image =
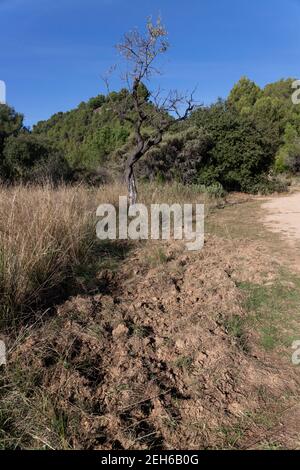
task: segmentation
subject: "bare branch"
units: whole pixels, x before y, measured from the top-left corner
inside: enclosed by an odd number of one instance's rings
[[[155,93],[149,93],[143,82],[160,73],[157,63],[158,58],[168,50],[167,32],[159,17],[155,25],[149,17],[146,26],[146,34],[142,35],[135,29],[124,35],[122,42],[116,46],[121,56],[126,60],[127,68],[121,79],[126,84],[127,94],[120,100],[114,100],[107,86],[111,105],[121,121],[127,121],[132,124],[134,135],[134,146],[127,156],[126,169],[126,179],[128,187],[130,204],[135,203],[137,195],[133,167],[151,148],[160,144],[163,138],[164,133],[170,129],[173,125],[188,118],[196,105],[194,99],[195,90],[188,96],[173,90],[165,94],[159,87]]]
[[[104,75],[102,75],[102,81],[103,81],[106,88],[108,94],[110,94],[110,88],[109,84],[110,82],[110,78],[116,69],[116,65],[112,65]]]
[[[153,74],[159,74],[159,69],[154,66],[153,63],[159,56],[167,51],[169,46],[168,42],[166,38],[167,32],[161,22],[160,17],[154,25],[149,17],[147,23],[145,36],[143,36],[135,29],[124,35],[123,41],[116,46],[116,47],[120,54],[126,61],[130,68],[128,73],[132,81],[137,79],[141,82],[144,78],[148,80]]]

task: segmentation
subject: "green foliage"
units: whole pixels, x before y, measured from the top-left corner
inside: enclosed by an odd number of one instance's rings
[[[130,130],[128,125],[121,124],[119,120],[113,115],[108,103],[109,99],[114,100],[121,100],[124,96],[124,89],[119,93],[112,93],[107,99],[102,95],[91,99],[86,103],[81,103],[77,109],[64,113],[57,113],[48,120],[39,122],[33,129],[33,133],[45,136],[58,144],[59,148],[73,169],[79,168],[94,170],[100,165],[105,163],[112,152],[125,144],[130,134]]]
[[[208,186],[204,186],[204,188],[203,192],[205,192],[211,196],[217,198],[222,198],[226,196],[226,192],[223,187],[219,182],[216,182]]]
[[[264,89],[264,96],[268,96],[272,98],[276,98],[280,100],[281,101],[285,101],[289,106],[291,103],[292,85],[295,79],[294,78],[290,78],[286,80],[282,79],[276,82],[266,85]]]
[[[87,105],[90,109],[95,110],[99,109],[105,102],[105,96],[103,95],[99,95],[96,97],[94,97],[89,100],[87,104]]]
[[[187,121],[175,124],[157,147],[153,147],[138,164],[138,174],[142,178],[159,182],[172,181],[204,188],[217,197],[229,190],[266,193],[286,190],[286,185],[269,174],[300,171],[300,106],[293,105],[291,99],[293,79],[281,80],[262,89],[246,77],[242,77],[234,87],[225,101],[220,100],[210,106],[196,109]],[[56,181],[60,179],[73,179],[98,184],[122,173],[126,156],[134,144],[132,123],[118,118],[115,110],[120,109],[123,115],[135,116],[135,111],[129,92],[124,89],[119,92],[112,92],[108,96],[100,95],[80,104],[76,109],[64,113],[59,112],[46,121],[39,122],[31,132],[24,128],[22,116],[6,105],[0,105],[0,165],[1,177],[9,181],[50,178]],[[149,117],[143,133],[151,135],[153,122],[158,116],[157,110],[151,101],[148,89],[141,83],[138,93],[145,104],[144,111]]]
[[[232,106],[240,112],[244,113],[248,113],[255,104],[258,99],[261,95],[261,91],[259,87],[252,81],[246,77],[242,77],[239,81],[233,88],[230,93],[228,99],[228,104]]]
[[[232,106],[228,106],[226,102],[219,101],[218,103],[208,108],[204,108],[197,110],[191,118],[196,125],[203,129],[204,128],[210,137],[211,144],[200,166],[197,178],[199,183],[207,185],[211,185],[217,181],[227,190],[234,190],[251,191],[253,186],[261,174],[267,171],[272,163],[273,159],[272,150],[266,137],[260,130],[253,119],[247,115],[241,114]]]
[[[233,88],[223,106],[220,102],[208,109],[199,111],[195,115],[193,119],[210,133],[214,144],[204,169],[199,175],[199,180],[207,184],[215,180],[220,181],[226,189],[240,189],[245,191],[260,192],[282,191],[287,188],[281,181],[274,178],[267,177],[267,173],[273,169],[277,172],[291,171],[297,173],[300,169],[300,107],[294,106],[291,100],[293,79],[281,80],[262,89],[244,76]]]
[[[293,79],[282,80],[268,85],[262,90],[258,91],[255,84],[248,79],[242,78],[233,89],[228,98],[228,103],[234,106],[241,113],[247,113],[255,122],[257,128],[264,134],[264,138],[269,141],[270,148],[274,156],[274,167],[277,172],[282,172],[287,171],[298,172],[300,168],[299,155],[300,119],[300,107],[293,104],[291,100]]]
[[[195,127],[191,126],[184,130],[178,131],[171,134],[167,135],[160,146],[151,150],[145,160],[141,161],[140,168],[140,173],[146,178],[151,180],[155,179],[162,182],[175,180],[184,184],[192,184],[197,182],[198,173],[202,160],[206,154],[210,144],[210,139],[206,132]]]
[[[233,88],[227,100],[218,102],[208,107],[197,109],[185,124],[179,125],[175,131],[167,136],[159,147],[152,150],[145,161],[141,163],[143,177],[162,181],[175,179],[185,184],[199,184],[208,187],[217,183],[226,190],[239,190],[250,192],[268,193],[274,191],[283,191],[287,189],[284,182],[268,175],[275,171],[300,171],[300,108],[293,105],[291,99],[293,79],[283,80],[261,89],[253,82],[244,77]]]
[[[76,166],[83,166],[87,168],[93,168],[97,166],[101,163],[104,163],[107,157],[116,149],[124,145],[129,137],[129,131],[118,123],[113,126],[107,125],[96,130],[85,138],[81,146],[80,150],[77,149],[76,157],[72,159]]]
[[[275,170],[280,173],[288,171],[295,173],[300,171],[300,137],[296,129],[292,124],[288,123],[285,130],[283,139],[284,143],[279,150],[276,156],[275,165]]]
[[[6,140],[6,144],[3,152],[2,171],[2,175],[8,180],[12,182],[19,180],[28,181],[33,181],[45,179],[50,179],[54,181],[61,179],[66,179],[69,173],[69,169],[67,163],[55,150],[51,143],[44,138],[27,133],[21,133],[17,136],[11,136]]]
[[[4,104],[0,104],[0,159],[3,152],[5,141],[8,137],[18,134],[23,128],[23,115],[18,113],[12,108]]]
[[[265,195],[271,194],[275,192],[281,193],[287,191],[289,186],[288,182],[279,178],[275,176],[271,176],[262,174],[264,175],[259,175],[259,177],[255,180],[251,182],[251,185],[249,185],[249,192],[256,194],[260,194]]]

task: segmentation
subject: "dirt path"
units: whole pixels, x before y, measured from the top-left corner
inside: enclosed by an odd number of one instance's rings
[[[283,197],[276,197],[267,202],[262,205],[262,208],[266,210],[266,214],[263,221],[267,228],[274,232],[280,233],[288,241],[294,245],[300,241],[300,191],[292,195]]]

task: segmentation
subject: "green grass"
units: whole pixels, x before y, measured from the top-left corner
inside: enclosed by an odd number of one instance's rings
[[[191,356],[179,356],[177,360],[175,362],[175,366],[183,370],[189,370],[192,368],[193,360]]]
[[[66,442],[67,440],[68,419],[66,415],[62,412],[56,412],[54,416],[52,422],[52,428],[61,439],[61,440]]]
[[[273,284],[269,285],[246,282],[236,283],[244,295],[243,306],[248,313],[246,318],[235,317],[228,320],[225,325],[227,332],[235,336],[242,347],[248,347],[244,342],[244,331],[249,327],[259,332],[262,346],[266,352],[281,348],[290,348],[293,340],[299,338],[299,323],[297,318],[300,311],[300,276],[291,272],[289,265],[284,263],[285,268],[278,268],[277,279]],[[207,219],[206,230],[210,233],[226,239],[244,239],[257,242],[266,247],[282,261],[291,259],[293,252],[290,247],[284,244],[278,233],[273,233],[266,229],[260,221],[265,213],[261,208],[261,201],[252,201],[225,207],[221,209],[214,209]]]
[[[300,277],[296,275],[283,270],[280,270],[277,280],[271,285],[260,285],[247,282],[238,283],[237,286],[241,289],[244,294],[244,308],[248,311],[249,315],[246,322],[260,332],[261,344],[265,350],[270,351],[282,347],[290,347],[293,339],[298,313],[300,310]],[[232,327],[238,337],[241,333],[242,326],[238,323]]]
[[[219,429],[219,433],[224,443],[222,447],[224,449],[232,449],[236,448],[238,443],[242,438],[244,434],[244,429],[238,425],[237,425],[233,427],[227,426],[221,426]]]
[[[146,261],[149,266],[153,268],[165,264],[169,261],[169,258],[163,249],[163,248],[155,246],[151,251],[146,258]]]
[[[258,219],[261,214],[260,203],[259,201],[252,201],[236,205],[213,208],[206,221],[206,232],[219,236],[225,239],[239,239],[262,240],[267,240],[274,235],[266,231],[263,225],[257,223]]]
[[[227,332],[236,339],[238,344],[244,352],[248,352],[247,339],[246,340],[245,325],[245,319],[242,317],[235,315],[234,316],[226,320],[224,324],[225,327]]]
[[[271,441],[268,441],[261,443],[258,448],[258,450],[272,450],[270,451],[278,450],[282,450],[282,446],[279,444],[275,442]]]

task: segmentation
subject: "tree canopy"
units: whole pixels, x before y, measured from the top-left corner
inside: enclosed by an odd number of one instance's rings
[[[158,146],[149,150],[148,158],[138,163],[138,174],[146,179],[178,180],[186,184],[222,184],[225,189],[237,189],[245,191],[257,191],[260,187],[260,182],[279,172],[300,172],[300,107],[293,104],[291,99],[293,79],[281,80],[261,88],[244,76],[233,88],[227,99],[218,101],[209,106],[197,108],[186,121],[172,126],[162,138]],[[118,92],[110,92],[106,95],[100,95],[80,104],[76,109],[64,113],[60,112],[45,121],[40,122],[30,131],[24,127],[23,116],[7,105],[0,105],[0,179],[10,181],[26,180],[47,175],[56,178],[74,179],[77,174],[94,181],[91,175],[103,174],[121,177],[125,166],[125,157],[135,144],[132,117],[134,110],[132,99],[128,90],[123,89]],[[139,99],[143,99],[144,107],[143,112],[147,114],[147,123],[142,132],[146,138],[152,134],[151,123],[160,112],[143,81],[138,88]],[[164,119],[171,120],[175,118],[166,111]],[[128,119],[123,119],[119,112],[120,108]]]

